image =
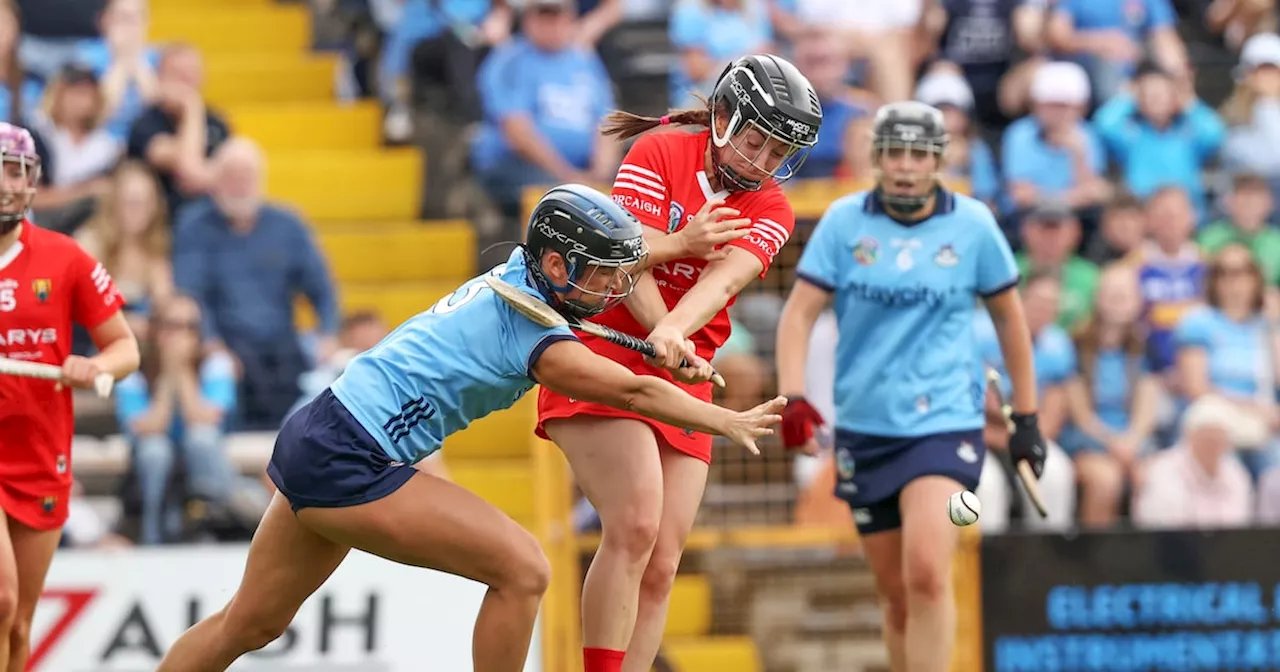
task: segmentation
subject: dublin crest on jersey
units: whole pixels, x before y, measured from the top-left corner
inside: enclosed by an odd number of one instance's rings
[[[939,250],[934,259],[936,264],[941,267],[948,268],[956,266],[959,262],[959,256],[955,251],[951,244],[945,244]]]
[[[34,279],[32,285],[33,291],[35,295],[40,302],[45,302],[49,297],[51,290],[51,279]]]
[[[670,202],[669,212],[668,233],[674,233],[679,227],[684,218],[684,207],[674,200]]]

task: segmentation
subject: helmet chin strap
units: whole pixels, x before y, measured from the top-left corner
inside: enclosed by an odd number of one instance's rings
[[[935,195],[940,183],[940,173],[934,172],[931,177],[932,185],[929,191],[923,195],[896,195],[887,193],[883,186],[883,172],[877,169],[877,181],[876,194],[885,207],[893,213],[902,215],[908,218],[914,218],[921,213]]]

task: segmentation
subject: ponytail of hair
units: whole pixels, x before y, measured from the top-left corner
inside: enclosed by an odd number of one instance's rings
[[[711,128],[711,113],[709,104],[701,109],[684,109],[672,110],[660,117],[643,116],[623,111],[614,111],[606,116],[601,127],[601,133],[605,136],[615,136],[620,140],[627,140],[659,127],[671,125],[689,125]]]

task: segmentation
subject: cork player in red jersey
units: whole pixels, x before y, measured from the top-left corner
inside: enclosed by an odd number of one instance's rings
[[[727,308],[754,277],[762,277],[794,228],[794,212],[778,184],[793,176],[816,140],[823,113],[811,84],[791,63],[774,55],[750,55],[731,63],[720,76],[706,109],[675,111],[659,119],[615,112],[606,121],[605,133],[624,140],[640,135],[624,159],[613,187],[613,198],[644,223],[651,264],[626,303],[597,321],[660,345],[665,361],[647,361],[633,352],[584,335],[584,344],[636,372],[668,378],[684,356],[692,354],[709,361],[730,334]],[[540,391],[538,435],[553,440],[565,453],[581,488],[599,513],[603,530],[602,542],[585,577],[582,600],[585,672],[648,672],[660,645],[672,583],[705,488],[711,456],[711,436],[684,431],[631,413],[558,395],[544,388]],[[711,383],[674,383],[701,400],[712,400]],[[662,126],[702,127],[643,134]]]
[[[0,665],[11,671],[25,670],[30,655],[29,640],[32,617],[67,516],[72,480],[70,451],[73,433],[72,388],[92,388],[95,377],[104,371],[119,379],[136,370],[139,363],[138,345],[120,310],[124,301],[105,269],[68,236],[42,229],[24,218],[37,189],[41,166],[32,135],[26,129],[0,122],[0,284],[0,357],[62,366],[59,382],[0,375]],[[70,354],[73,321],[87,329],[99,352],[88,358]]]

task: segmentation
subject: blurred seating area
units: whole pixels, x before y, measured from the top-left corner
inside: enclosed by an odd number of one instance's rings
[[[74,468],[82,492],[65,540],[71,546],[246,540],[271,492],[263,470],[282,418],[338,376],[347,360],[511,250],[529,203],[549,184],[575,180],[608,189],[624,149],[597,137],[597,122],[613,107],[648,115],[699,103],[729,60],[746,53],[770,50],[790,57],[815,84],[826,113],[819,144],[789,191],[799,222],[793,242],[733,308],[734,335],[715,363],[730,381],[720,403],[745,408],[772,393],[774,328],[805,238],[832,199],[871,184],[870,116],[881,102],[915,98],[943,108],[951,134],[944,181],[990,204],[1018,252],[1041,389],[1042,427],[1054,446],[1044,485],[1056,517],[1039,521],[1021,499],[1002,451],[1006,437],[992,396],[982,530],[1232,526],[1280,522],[1280,300],[1280,236],[1275,211],[1280,175],[1280,48],[1274,0],[133,0],[4,0],[0,2],[0,118],[28,125],[38,137],[45,169],[32,220],[74,236],[104,262],[124,293],[144,350],[144,366],[109,403],[78,397]],[[701,520],[672,599],[668,657],[676,670],[873,669],[883,658],[873,594],[857,555],[848,508],[833,497],[831,457],[797,458],[769,445],[762,459],[718,448]],[[455,479],[528,525],[540,515],[532,399],[475,424],[421,468]],[[830,419],[834,327],[828,314],[813,335],[810,396]],[[203,404],[185,408],[160,393],[181,378],[199,380]],[[592,552],[593,513],[579,500],[574,519],[584,557]],[[1002,371],[989,322],[978,320],[984,362]],[[833,547],[831,529],[850,530]]]

